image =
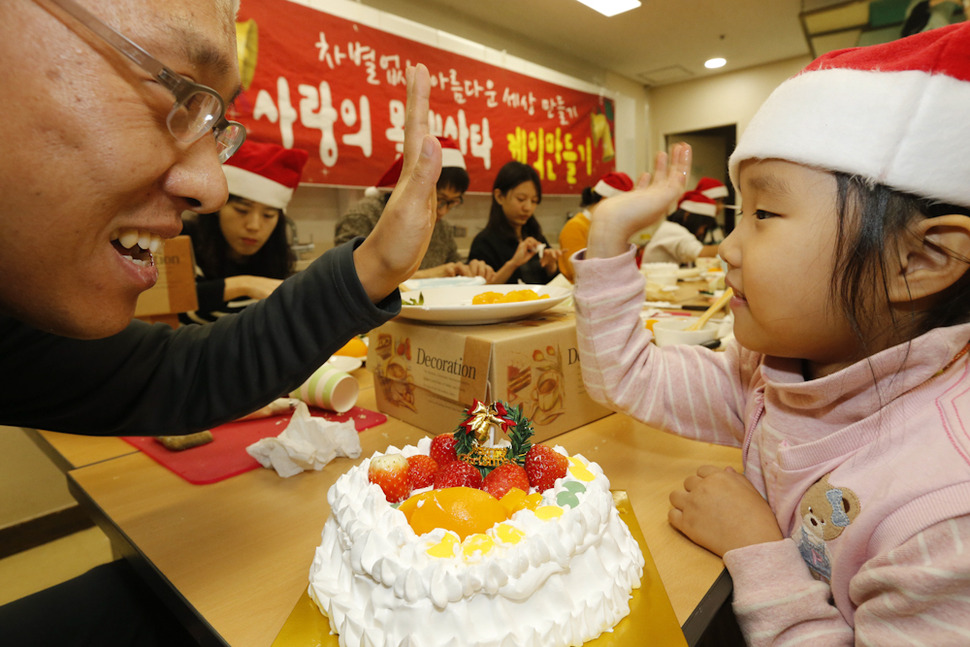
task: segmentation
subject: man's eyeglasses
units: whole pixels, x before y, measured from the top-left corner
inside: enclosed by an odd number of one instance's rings
[[[462,196],[449,200],[440,194],[437,194],[437,208],[439,209],[443,208],[447,210],[457,207],[461,206],[463,203],[463,198]]]
[[[150,74],[159,83],[174,95],[175,100],[166,121],[170,133],[179,141],[190,145],[212,130],[215,137],[220,162],[224,162],[235,153],[246,137],[246,129],[242,124],[225,119],[225,102],[214,89],[193,82],[168,68],[132,41],[104,23],[73,0],[47,0],[66,12],[96,35]]]

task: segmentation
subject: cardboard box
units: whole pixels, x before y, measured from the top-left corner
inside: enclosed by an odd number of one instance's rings
[[[154,260],[159,272],[158,281],[154,286],[140,295],[136,304],[135,317],[148,319],[170,314],[196,310],[198,305],[195,280],[193,252],[190,236],[178,236],[164,242],[162,247],[154,255]]]
[[[593,401],[586,392],[581,373],[573,314],[552,309],[540,317],[499,324],[476,326],[441,326],[396,319],[370,333],[367,366],[374,374],[374,389],[379,410],[435,434],[453,431],[464,419],[464,411],[476,399],[485,402],[500,400],[514,406],[521,406],[534,425],[536,441],[542,441],[607,415],[612,411]]]

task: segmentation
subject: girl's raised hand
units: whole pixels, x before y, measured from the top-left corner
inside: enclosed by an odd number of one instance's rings
[[[669,206],[683,194],[691,165],[691,149],[687,143],[678,143],[671,149],[670,160],[664,151],[657,154],[653,175],[644,173],[633,190],[599,202],[591,225],[586,254],[587,258],[616,256],[628,251],[630,236],[666,217]]]
[[[420,64],[407,70],[407,103],[402,171],[401,176],[375,228],[354,252],[354,261],[359,279],[371,300],[376,303],[382,300],[417,270],[425,254],[436,220],[436,185],[441,169],[441,150],[438,141],[429,131],[428,120],[429,114],[430,78],[426,67]]]

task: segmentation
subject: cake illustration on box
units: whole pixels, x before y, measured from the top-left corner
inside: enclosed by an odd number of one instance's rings
[[[549,346],[533,349],[531,354],[518,352],[512,355],[506,368],[506,391],[508,402],[512,405],[517,406],[538,425],[548,425],[565,413],[565,381],[562,354],[558,346]]]
[[[416,446],[387,447],[341,475],[327,493],[331,510],[310,570],[309,595],[329,621],[342,646],[373,645],[377,646],[562,647],[581,644],[612,628],[629,613],[631,592],[639,587],[645,561],[639,546],[620,517],[602,467],[579,454],[570,456],[563,447],[532,443],[533,423],[518,407],[499,401],[493,403],[473,402],[453,432],[420,439]]]
[[[408,364],[412,358],[410,338],[395,340],[388,334],[381,333],[377,339],[376,355],[378,359],[378,365],[375,370],[375,383],[377,388],[381,390],[387,401],[395,405],[405,407],[416,412],[415,399],[415,385]]]

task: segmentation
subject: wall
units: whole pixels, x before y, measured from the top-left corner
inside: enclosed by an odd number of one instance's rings
[[[772,91],[782,82],[799,71],[812,60],[806,56],[686,82],[651,88],[648,93],[649,115],[649,131],[653,154],[664,146],[665,135],[736,124],[739,137],[756,111]]]

